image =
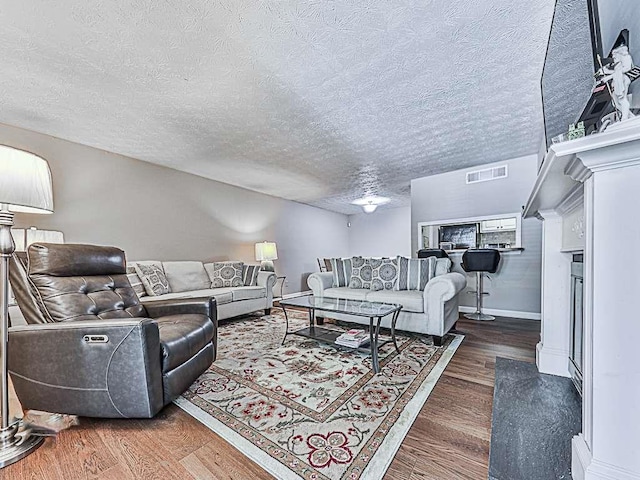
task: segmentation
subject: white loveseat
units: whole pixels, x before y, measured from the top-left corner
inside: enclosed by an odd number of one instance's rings
[[[427,282],[424,291],[416,290],[383,290],[375,291],[368,289],[351,288],[347,286],[339,287],[334,287],[333,273],[329,272],[312,273],[308,278],[307,282],[315,297],[322,297],[361,300],[376,302],[400,304],[404,307],[399,315],[396,325],[396,329],[423,334],[432,335],[436,344],[441,344],[442,338],[454,325],[458,319],[459,294],[466,288],[466,279],[462,274],[455,272],[439,274]],[[357,323],[368,323],[368,319],[339,313],[317,312],[319,316]],[[381,325],[390,329],[391,314],[383,319]]]
[[[127,269],[130,282],[138,294],[143,304],[162,300],[207,297],[215,297],[217,305],[217,319],[221,320],[261,310],[269,315],[273,302],[273,296],[272,289],[276,281],[276,275],[272,272],[260,271],[257,275],[257,284],[253,286],[246,286],[211,288],[212,281],[203,263],[196,261],[172,261],[168,262],[152,261],[138,262],[144,264],[152,263],[161,267],[170,286],[171,292],[166,294],[150,296],[145,293],[141,282],[137,276],[134,269],[136,262],[127,262]],[[248,267],[258,267],[245,265],[244,270]]]

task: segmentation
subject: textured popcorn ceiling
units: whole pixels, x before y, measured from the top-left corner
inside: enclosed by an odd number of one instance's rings
[[[392,197],[391,207],[408,203],[410,179],[537,152],[542,128],[540,81],[554,0],[519,1],[509,0],[427,0],[407,2],[309,0],[304,2],[283,1],[85,0],[43,1],[2,1],[0,40],[0,121],[244,187],[344,213],[361,211],[348,202],[369,193]]]

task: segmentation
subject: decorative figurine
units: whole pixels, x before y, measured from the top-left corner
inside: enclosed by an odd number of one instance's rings
[[[627,74],[634,69],[633,60],[629,52],[627,45],[622,44],[612,50],[611,55],[613,62],[608,65],[603,65],[595,75],[599,78],[600,82],[607,85],[611,95],[612,101],[617,111],[616,117],[617,121],[622,121],[627,120],[635,116],[630,110],[630,101],[628,91],[631,79]]]

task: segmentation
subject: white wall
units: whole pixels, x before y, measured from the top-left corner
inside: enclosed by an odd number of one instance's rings
[[[286,276],[289,284],[284,290],[284,294],[307,290],[306,277],[317,270],[316,258],[348,255],[348,216],[262,194],[22,129],[0,124],[0,143],[24,149],[40,155],[49,161],[53,175],[55,213],[51,215],[16,215],[17,227],[33,226],[64,231],[66,242],[111,245],[121,247],[131,260],[209,260],[237,259],[255,264],[254,243],[266,240],[277,241],[279,258],[275,263],[277,274]]]
[[[417,179],[411,182],[411,231],[412,253],[418,248],[418,222],[424,222],[519,212],[526,202],[537,175],[538,154],[527,156],[486,165]],[[503,254],[499,271],[490,280],[485,282],[485,288],[490,294],[485,300],[485,308],[540,314],[541,272],[541,243],[542,229],[541,222],[535,219],[528,219],[522,221],[522,244],[525,249],[521,254]],[[465,184],[467,171],[508,164],[508,178],[469,185]],[[473,295],[462,292],[461,305],[474,306],[475,299]],[[455,270],[462,272],[460,265],[461,256],[453,256]],[[469,284],[467,291],[474,289],[475,283],[472,277],[468,276]]]
[[[598,10],[603,48],[603,54],[607,56],[613,45],[621,30],[628,29],[630,33],[630,50],[632,54],[640,55],[640,3],[636,0],[598,0]]]
[[[394,257],[398,255],[411,256],[411,207],[401,207],[399,208],[379,209],[370,214],[362,213],[349,216],[350,227],[349,232],[349,255],[353,256],[358,255],[368,257]]]
[[[598,0],[598,10],[603,48],[603,55],[608,55],[613,45],[621,30],[625,28],[629,30],[630,52],[634,59],[635,65],[640,64],[640,0]],[[640,94],[640,85],[637,81],[633,83],[630,89],[635,95]],[[634,100],[634,104],[638,103]]]

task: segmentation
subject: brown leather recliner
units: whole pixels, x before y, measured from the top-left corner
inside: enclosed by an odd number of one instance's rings
[[[215,298],[161,301],[143,306],[127,279],[125,253],[118,248],[87,245],[32,244],[24,258],[14,253],[10,269],[11,284],[17,301],[28,325],[9,328],[8,362],[11,378],[22,408],[93,417],[122,418],[150,418],[184,391],[212,364],[216,354],[217,324]]]

